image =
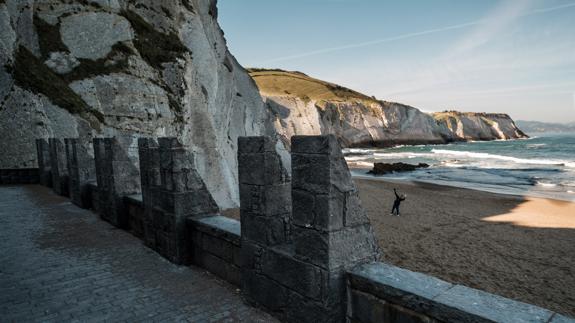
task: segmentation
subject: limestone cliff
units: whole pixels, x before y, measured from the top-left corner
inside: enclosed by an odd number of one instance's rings
[[[484,140],[507,139],[525,138],[528,136],[519,129],[509,115],[498,113],[475,113],[451,111],[446,111],[442,112],[434,113],[431,115],[437,120],[438,124],[449,129],[453,140],[457,141],[462,140]]]
[[[227,50],[225,39],[217,21],[217,8],[215,0],[183,0],[165,1],[143,0],[92,0],[88,1],[46,0],[1,0],[0,6],[0,168],[29,167],[36,165],[34,137],[80,137],[89,145],[90,137],[121,136],[128,138],[135,154],[138,143],[130,136],[177,136],[194,153],[198,170],[220,207],[234,207],[238,203],[236,152],[237,136],[267,134],[273,131],[266,109],[253,81]]]
[[[401,144],[435,144],[463,140],[486,140],[520,138],[525,136],[516,126],[509,116],[501,114],[480,114],[451,112],[447,113],[427,114],[413,107],[393,102],[380,101],[357,92],[331,83],[312,78],[302,73],[276,70],[250,69],[250,74],[257,84],[261,94],[275,117],[274,124],[286,143],[292,135],[314,135],[332,133],[336,135],[344,146],[350,147],[373,146],[385,147]]]

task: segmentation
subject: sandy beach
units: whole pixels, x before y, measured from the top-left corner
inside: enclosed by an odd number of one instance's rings
[[[556,200],[505,195],[434,184],[355,178],[362,202],[368,213],[383,252],[383,261],[411,270],[428,274],[450,282],[464,285],[543,307],[571,316],[575,316],[575,203]],[[394,199],[393,187],[408,196],[401,206],[401,217],[389,215]],[[239,219],[239,209],[229,209],[222,212],[225,216]]]
[[[448,281],[480,289],[524,302],[534,304],[575,317],[575,203],[545,199],[496,194],[459,188],[412,182],[393,182],[376,179],[356,179],[363,205],[367,209],[384,254],[384,261],[415,271],[426,273]],[[407,195],[407,200],[402,204],[400,217],[390,215],[394,187]]]

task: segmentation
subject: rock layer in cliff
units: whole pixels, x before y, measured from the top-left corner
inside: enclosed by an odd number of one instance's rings
[[[250,74],[257,84],[260,92],[275,117],[274,124],[286,144],[292,135],[304,135],[335,134],[343,145],[349,147],[357,147],[368,146],[385,147],[403,144],[436,144],[466,140],[487,140],[521,138],[525,136],[516,126],[509,116],[502,114],[480,114],[451,112],[447,113],[427,114],[413,107],[398,103],[382,101],[338,85],[313,78],[300,72],[290,72],[281,70],[249,69]]]

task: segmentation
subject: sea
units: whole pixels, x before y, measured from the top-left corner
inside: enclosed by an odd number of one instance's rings
[[[550,198],[575,202],[575,133],[539,133],[530,135],[529,139],[486,141],[453,143],[442,145],[401,146],[385,149],[362,149],[356,148],[344,149],[344,154],[352,169],[352,174],[357,177],[374,177],[367,173],[367,168],[371,168],[374,162],[394,163],[401,162],[412,164],[425,163],[431,167],[409,172],[396,173],[377,177],[395,180],[416,181],[473,189],[497,193]],[[364,169],[354,168],[354,166],[364,167]]]

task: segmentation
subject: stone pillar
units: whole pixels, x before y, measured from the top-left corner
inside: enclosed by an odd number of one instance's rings
[[[141,220],[142,222],[142,236],[145,244],[150,248],[155,249],[155,244],[156,240],[155,235],[154,223],[153,219],[154,191],[159,188],[161,184],[160,175],[160,160],[158,143],[153,138],[139,138],[138,145],[140,168],[142,199],[144,207],[144,213]]]
[[[312,304],[316,308],[320,308],[324,318],[344,321],[345,297],[346,288],[344,277],[345,271],[358,265],[375,261],[379,258],[379,248],[365,210],[361,206],[359,196],[335,135],[326,136],[295,136],[291,138],[292,156],[292,177],[293,235],[295,258],[320,268],[327,277],[320,299],[311,303],[304,297],[294,303],[295,307]]]
[[[139,171],[131,159],[128,153],[129,146],[132,138],[93,138],[95,158],[96,177],[98,186],[99,206],[100,216],[105,220],[117,227],[125,229],[129,228],[128,218],[127,213],[124,207],[123,198],[126,195],[140,194],[140,178]]]
[[[238,139],[238,159],[240,194],[240,214],[242,230],[242,240],[266,246],[271,246],[285,243],[290,241],[291,193],[291,185],[289,177],[281,162],[280,157],[275,150],[276,142],[269,137],[242,137]]]
[[[95,163],[93,158],[88,151],[88,147],[81,145],[79,139],[73,138],[66,138],[65,142],[69,180],[69,190],[71,201],[76,205],[83,208],[91,208],[91,199],[88,184],[91,181],[95,180]]]
[[[69,179],[68,181],[67,163],[64,143],[62,139],[58,138],[49,138],[50,158],[52,181],[52,186],[55,192],[60,195],[65,196],[69,196],[68,185]]]
[[[50,154],[50,147],[46,139],[40,138],[42,139],[36,139],[37,160],[38,164],[40,184],[44,186],[51,187],[52,185],[51,165]]]
[[[355,187],[335,136],[311,136],[306,137],[292,137],[292,154],[291,211],[289,206],[290,200],[290,183],[283,171],[273,141],[265,137],[240,138],[238,156],[241,210],[241,228],[242,292],[247,300],[262,306],[283,321],[296,322],[345,322],[346,296],[345,271],[361,264],[378,260],[379,250],[366,213],[360,204],[358,193]],[[281,227],[277,223],[284,223],[283,236]]]
[[[243,296],[251,303],[261,305],[273,312],[278,312],[287,305],[287,290],[273,279],[275,273],[267,272],[264,259],[269,259],[269,255],[277,255],[269,248],[287,246],[291,239],[291,181],[275,149],[276,141],[268,137],[238,137],[238,168],[240,195],[241,251],[241,282]],[[283,313],[277,316],[283,317]]]
[[[147,243],[162,255],[171,261],[178,264],[184,264],[189,262],[191,238],[186,231],[186,218],[192,216],[196,217],[214,215],[218,213],[219,209],[195,168],[192,154],[188,152],[176,138],[159,138],[157,146],[152,139],[140,139],[139,144],[143,189],[143,201],[146,209],[147,221],[152,222],[152,227],[148,223],[145,235]]]

